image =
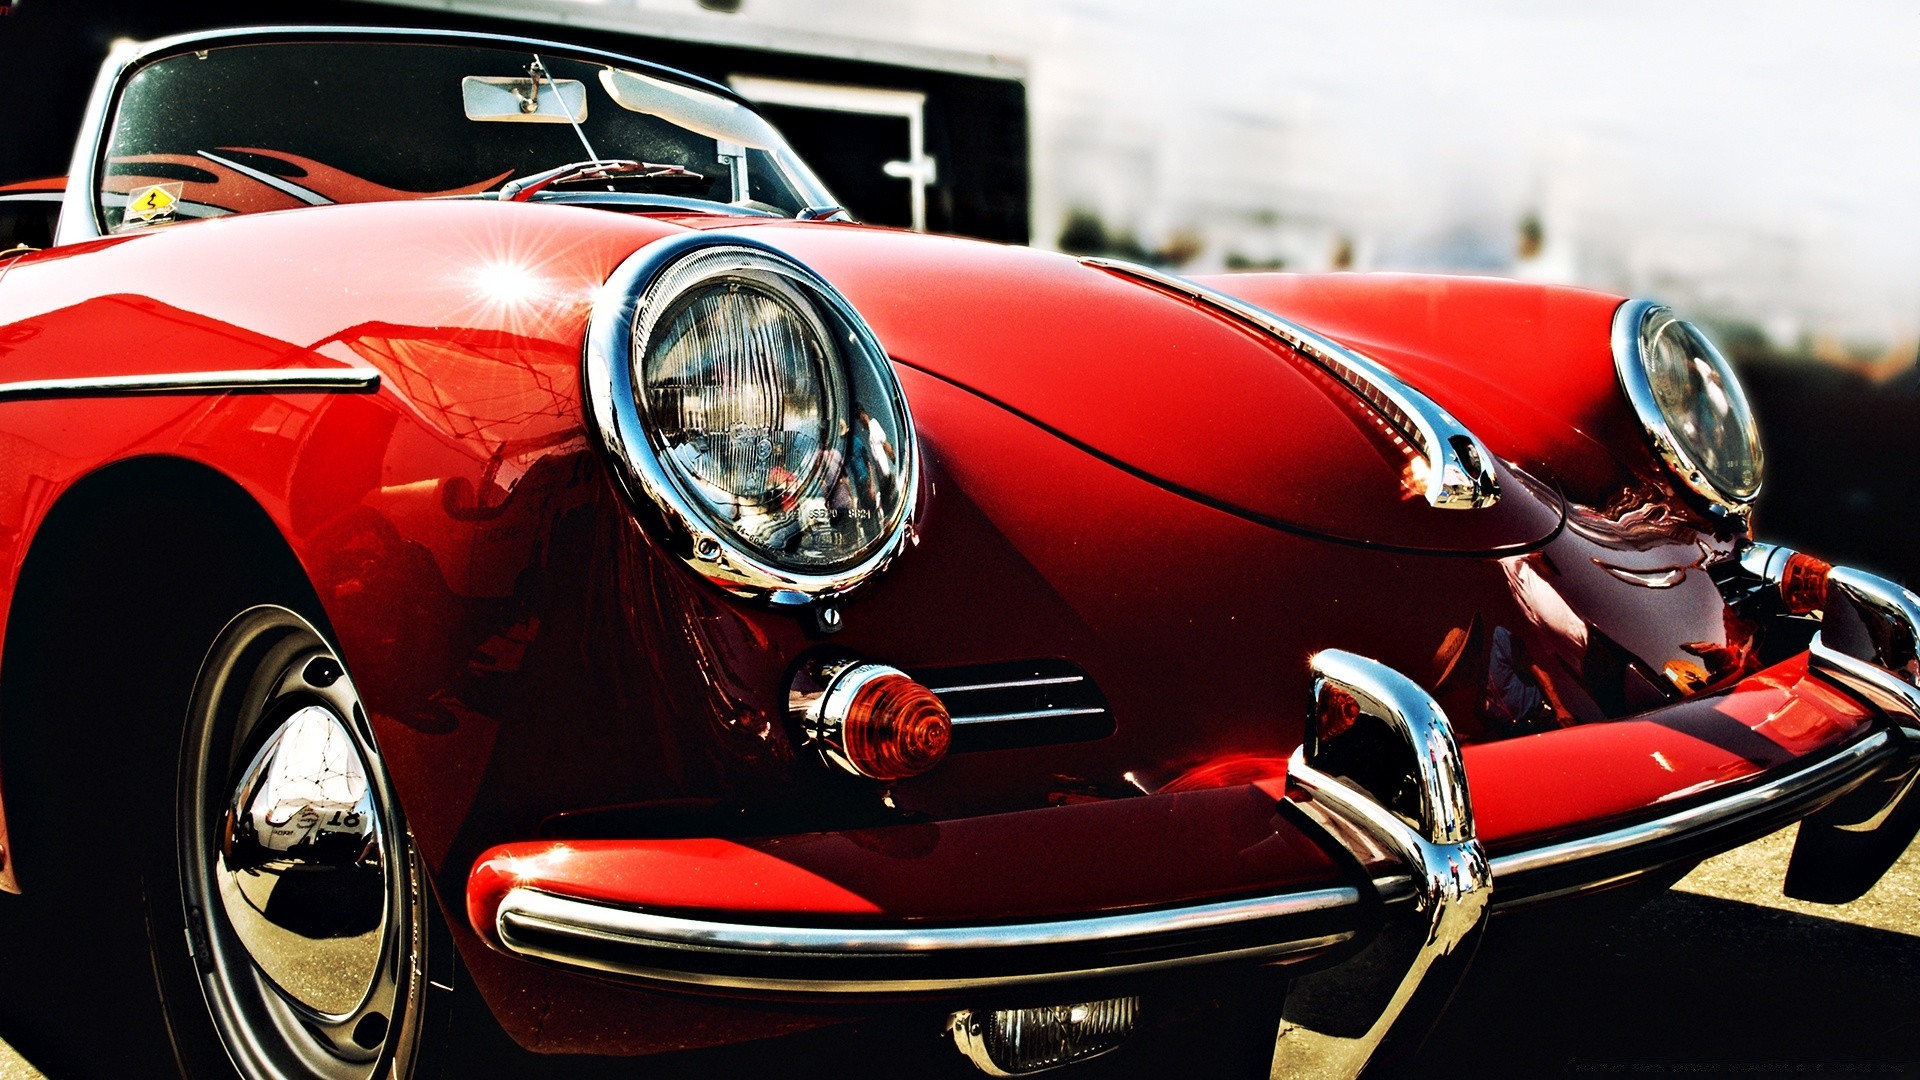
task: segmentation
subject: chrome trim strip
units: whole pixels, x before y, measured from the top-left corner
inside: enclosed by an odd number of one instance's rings
[[[29,202],[61,202],[64,198],[64,193],[60,191],[29,191],[27,192],[0,192],[0,202],[24,201]]]
[[[668,916],[569,899],[523,886],[512,890],[502,902],[500,920],[542,920],[592,933],[611,934],[689,949],[833,955],[893,955],[1086,944],[1157,934],[1189,932],[1258,919],[1328,910],[1358,903],[1358,891],[1350,887],[1325,888],[1302,893],[1213,902],[1166,910],[999,925],[943,927],[817,927],[749,924]]]
[[[1428,504],[1441,509],[1470,509],[1492,505],[1500,495],[1492,456],[1481,440],[1450,414],[1383,365],[1304,326],[1215,289],[1152,268],[1120,260],[1089,257],[1083,263],[1149,283],[1198,301],[1284,342],[1336,378],[1379,413],[1429,464],[1425,495]]]
[[[1410,871],[1414,904],[1410,916],[1390,921],[1377,938],[1344,964],[1297,979],[1288,992],[1269,1073],[1273,1079],[1358,1076],[1397,1030],[1421,1028],[1430,1004],[1414,1010],[1415,996],[1431,985],[1422,1002],[1442,1001],[1460,978],[1486,924],[1494,882],[1486,854],[1478,840],[1461,755],[1446,715],[1430,696],[1403,675],[1375,661],[1339,650],[1326,650],[1310,659],[1314,692],[1306,742],[1290,757],[1288,783],[1307,797],[1302,808],[1350,847],[1364,866],[1388,854]],[[1384,724],[1397,738],[1391,778],[1395,787],[1413,786],[1418,804],[1410,818],[1394,811],[1369,792],[1327,770],[1336,769],[1345,732],[1324,736],[1319,723],[1331,709],[1357,703],[1358,715]]]
[[[378,391],[381,379],[379,370],[368,367],[312,369],[292,368],[172,373],[0,382],[0,401],[233,392],[332,392],[369,393]]]
[[[1118,959],[997,974],[949,976],[911,974],[925,957],[958,955],[992,960],[1012,950],[1107,947],[1104,957],[1117,957],[1163,936],[1232,928],[1244,923],[1326,913],[1359,906],[1361,893],[1350,886],[1202,904],[1156,911],[999,925],[913,928],[821,927],[748,924],[668,916],[571,899],[519,886],[503,897],[494,923],[500,940],[512,952],[575,966],[690,985],[744,989],[833,993],[906,992],[1013,986],[1152,971],[1232,959],[1273,958],[1330,947],[1352,938],[1351,930],[1136,961]],[[808,977],[738,971],[702,971],[700,961],[766,962],[771,958],[831,962],[859,958],[907,961],[900,976]],[[652,947],[689,963],[669,966],[623,962],[597,946],[607,945]],[[528,937],[534,931],[567,943],[562,949]]]
[[[950,715],[950,723],[956,727],[978,724],[1069,717],[1106,715],[1109,709],[1097,707],[1076,707],[996,714]]]
[[[1066,685],[1087,681],[1084,676],[1068,676],[1046,677],[1025,680],[1015,680],[944,687],[929,687],[931,691],[937,695],[968,692],[1041,686]]]
[[[1880,729],[1815,764],[1711,802],[1691,807],[1662,817],[1601,833],[1496,856],[1491,860],[1495,881],[1626,853],[1726,824],[1827,788],[1843,789],[1849,780],[1868,780],[1876,767],[1896,751],[1891,732]],[[1510,902],[1495,902],[1500,909],[1586,890],[1655,868],[1650,866],[1546,892],[1521,896]]]

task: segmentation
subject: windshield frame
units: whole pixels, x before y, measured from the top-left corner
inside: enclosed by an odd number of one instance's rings
[[[725,85],[668,66],[620,54],[534,38],[480,32],[381,27],[268,25],[195,32],[117,46],[104,62],[91,93],[71,162],[54,242],[55,247],[109,237],[96,188],[104,170],[112,122],[124,87],[133,76],[149,65],[189,52],[255,44],[332,42],[449,45],[525,50],[592,64],[626,68],[711,93],[756,112],[751,102]]]

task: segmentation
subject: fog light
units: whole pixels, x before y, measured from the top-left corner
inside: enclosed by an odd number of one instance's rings
[[[790,691],[789,709],[797,715],[808,742],[829,764],[867,779],[890,781],[916,776],[936,766],[945,757],[951,740],[951,722],[946,707],[932,691],[895,668],[873,663],[841,661],[801,674]]]
[[[951,1015],[948,1027],[957,1047],[983,1072],[996,1077],[1025,1075],[1092,1058],[1115,1048],[1136,1029],[1140,998],[1132,996],[1064,1005],[979,1012],[964,1010]]]

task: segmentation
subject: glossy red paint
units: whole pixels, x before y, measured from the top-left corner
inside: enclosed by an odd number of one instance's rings
[[[1274,347],[1184,302],[1053,255],[848,226],[700,223],[740,229],[796,253],[849,293],[895,358],[926,449],[929,473],[917,545],[851,601],[830,647],[911,669],[1059,656],[1083,666],[1112,704],[1118,731],[1102,741],[958,755],[893,789],[894,807],[799,753],[784,710],[795,666],[827,648],[791,617],[721,594],[663,550],[613,484],[581,412],[579,358],[590,300],[622,258],[688,224],[584,208],[452,201],[315,208],[187,224],[19,257],[0,274],[0,380],[291,366],[373,365],[384,377],[377,396],[280,394],[0,403],[0,611],[48,508],[96,470],[150,455],[193,461],[239,486],[266,511],[308,574],[368,710],[408,818],[477,986],[516,1040],[550,1052],[644,1053],[766,1036],[833,1018],[658,994],[526,964],[487,949],[462,912],[473,867],[506,881],[496,847],[525,856],[566,844],[606,890],[635,889],[663,865],[681,901],[701,901],[699,861],[778,883],[699,905],[871,904],[878,912],[925,917],[998,903],[1040,911],[1247,887],[1325,868],[1270,820],[1274,790],[1234,762],[1283,760],[1302,740],[1309,654],[1334,646],[1376,657],[1433,691],[1467,741],[1476,807],[1502,838],[1578,827],[1594,817],[1642,812],[1694,781],[1737,779],[1843,737],[1859,715],[1809,677],[1754,674],[1754,628],[1731,616],[1707,575],[1732,545],[1633,463],[1638,432],[1615,436],[1604,298],[1523,287],[1401,281],[1369,301],[1363,279],[1246,280],[1278,310],[1376,351],[1522,467],[1579,494],[1569,511],[1511,471],[1498,515],[1437,511],[1399,497],[1400,465],[1352,403]],[[1450,367],[1473,319],[1506,328],[1481,341],[1503,375]],[[1150,866],[1094,857],[1107,831],[1159,837]],[[1586,770],[1586,753],[1639,766],[1631,785]],[[1214,808],[1162,833],[1154,814],[1187,805]],[[1705,687],[1740,689],[1617,725]],[[982,878],[981,866],[1027,867],[1021,877]],[[1657,750],[1677,771],[1645,772]],[[1080,870],[1041,882],[1063,858]]]
[[[1470,514],[1432,508],[1406,487],[1410,453],[1348,387],[1272,338],[1181,298],[1061,255],[851,227],[807,228],[768,224],[752,230],[822,272],[848,295],[898,362],[963,387],[1157,483],[1271,526],[1358,543],[1411,550],[1484,552],[1535,546],[1558,529],[1562,513],[1557,496],[1510,474],[1501,476],[1505,497],[1492,507]],[[903,278],[922,284],[901,290]]]
[[[0,283],[0,378],[17,380],[289,366],[333,367],[370,363],[382,368],[389,391],[378,398],[252,395],[227,398],[163,397],[86,402],[81,425],[71,402],[10,402],[0,434],[15,465],[0,482],[7,529],[0,546],[9,592],[37,524],[56,497],[89,472],[116,461],[158,454],[200,461],[244,487],[281,526],[338,616],[349,612],[377,574],[408,595],[378,598],[391,606],[370,621],[358,651],[377,658],[397,629],[421,632],[420,641],[459,640],[447,625],[425,634],[420,618],[458,619],[451,597],[474,601],[508,592],[524,547],[495,510],[533,472],[533,489],[550,496],[548,457],[581,456],[577,368],[583,315],[607,271],[633,247],[673,230],[644,220],[616,220],[614,232],[579,229],[578,214],[530,212],[505,219],[456,205],[424,225],[416,210],[392,204],[359,208],[360,220],[296,213],[217,222],[30,253],[10,262]],[[263,239],[276,250],[304,253],[263,262],[251,254]],[[366,258],[377,238],[387,261]]]

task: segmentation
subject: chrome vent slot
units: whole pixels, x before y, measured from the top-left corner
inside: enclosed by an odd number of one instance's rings
[[[908,673],[939,696],[950,712],[953,728],[951,752],[957,753],[1086,741],[1110,736],[1116,728],[1112,713],[1099,688],[1085,672],[1066,660],[1046,659],[915,670]]]

